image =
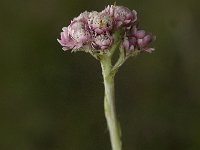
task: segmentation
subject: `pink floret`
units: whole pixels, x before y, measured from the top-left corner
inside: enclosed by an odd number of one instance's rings
[[[57,39],[58,41],[61,45],[62,47],[63,45],[63,50],[67,50],[72,49],[76,46],[77,43],[72,39],[68,33],[68,29],[69,28],[65,27],[63,28],[63,32],[61,32],[61,36],[59,37],[62,39]]]

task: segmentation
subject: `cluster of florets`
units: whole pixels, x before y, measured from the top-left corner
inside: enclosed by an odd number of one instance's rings
[[[88,12],[87,11],[82,13],[77,17],[73,19],[68,27],[63,27],[61,34],[61,38],[57,41],[63,46],[63,50],[68,50],[72,49],[74,51],[81,49],[85,50],[84,47],[92,51],[97,51],[108,52],[111,48],[116,42],[116,40],[120,42],[120,47],[124,49],[128,53],[132,52],[136,50],[150,52],[155,49],[149,47],[152,41],[154,41],[155,37],[147,33],[143,30],[139,30],[137,26],[137,13],[135,10],[131,11],[127,7],[111,5],[106,7],[103,11],[99,12],[96,11]],[[122,33],[116,39],[115,36],[116,32]]]

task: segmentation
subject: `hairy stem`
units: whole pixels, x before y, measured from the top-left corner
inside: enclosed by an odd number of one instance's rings
[[[101,62],[102,71],[104,82],[105,91],[104,104],[105,117],[106,117],[108,128],[109,129],[111,142],[112,150],[120,150],[122,149],[121,134],[120,126],[118,121],[117,120],[115,104],[115,99],[114,80],[114,76],[116,75],[111,73],[112,67],[111,60],[111,56],[105,55],[107,56],[102,57]]]

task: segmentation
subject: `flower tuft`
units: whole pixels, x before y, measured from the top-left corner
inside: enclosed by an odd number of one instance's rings
[[[83,23],[85,22],[79,21],[73,21],[68,28],[69,36],[70,34],[72,38],[78,43],[84,44],[85,43],[90,40],[91,36],[89,31],[88,28],[87,24]]]
[[[104,32],[111,31],[111,30],[113,26],[113,22],[112,17],[108,14],[104,12],[99,12],[101,13],[94,11],[90,13],[89,16],[88,22],[90,29],[95,31],[96,33],[100,34]]]
[[[108,6],[104,11],[110,14],[114,19],[114,24],[116,28],[119,28],[125,26],[125,27],[129,27],[135,23],[137,19],[137,12],[134,10],[131,11],[131,10],[126,7],[122,6],[118,6],[110,5],[112,6]]]

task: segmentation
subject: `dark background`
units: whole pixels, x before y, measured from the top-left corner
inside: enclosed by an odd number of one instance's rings
[[[86,53],[77,53],[63,52],[57,41],[62,28],[70,23],[70,20],[86,10],[102,10],[106,5],[115,3],[111,0],[0,0],[0,7],[0,129],[0,150],[110,150],[110,142],[103,111],[103,86],[100,66],[99,62]],[[143,54],[134,59],[129,59],[116,75],[116,95],[118,116],[120,120],[123,133],[123,150],[200,150],[200,50],[199,46],[200,40],[200,0],[118,0],[116,4],[126,6],[137,11],[141,27],[153,33],[158,37],[154,45],[157,50],[151,54]]]

